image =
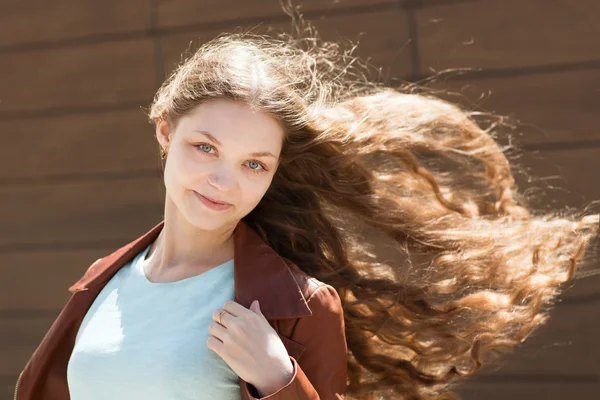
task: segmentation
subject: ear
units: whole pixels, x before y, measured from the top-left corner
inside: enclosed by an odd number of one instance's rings
[[[156,123],[156,136],[159,143],[160,147],[164,149],[168,149],[172,132],[171,128],[166,120],[162,119],[158,119]]]

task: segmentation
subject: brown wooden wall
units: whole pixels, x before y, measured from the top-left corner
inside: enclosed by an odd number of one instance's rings
[[[67,288],[95,260],[145,232],[161,217],[163,196],[156,142],[140,106],[147,106],[166,73],[170,72],[191,40],[197,43],[238,26],[288,27],[288,17],[281,12],[277,0],[47,0],[4,0],[0,9],[0,137],[3,144],[0,162],[0,399],[11,399],[17,375],[69,295]],[[420,0],[298,0],[307,19],[314,21],[326,39],[334,39],[340,34],[354,40],[363,32],[359,53],[383,68],[385,77],[415,81],[446,68],[474,68],[478,69],[437,85],[467,96],[458,100],[480,104],[488,110],[517,117],[522,121],[523,163],[540,180],[536,183],[563,187],[540,199],[539,207],[581,206],[600,197],[600,3],[596,0]],[[600,386],[600,275],[578,281],[565,292],[548,325],[500,365],[468,383],[462,391],[466,399],[597,399]]]

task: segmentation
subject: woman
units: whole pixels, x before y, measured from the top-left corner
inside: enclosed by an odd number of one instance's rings
[[[489,355],[520,343],[547,319],[547,306],[559,293],[559,285],[571,279],[589,241],[597,232],[598,216],[532,214],[517,193],[508,160],[490,134],[459,107],[427,95],[386,88],[362,80],[357,61],[337,45],[281,35],[278,39],[248,34],[228,34],[208,42],[177,68],[161,87],[148,111],[163,155],[166,192],[164,220],[136,240],[94,263],[71,288],[72,296],[20,375],[14,399],[255,399],[290,400],[358,398],[447,399],[457,379],[477,372]]]

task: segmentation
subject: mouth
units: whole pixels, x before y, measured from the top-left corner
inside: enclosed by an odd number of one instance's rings
[[[203,203],[211,208],[220,209],[224,209],[228,208],[233,205],[232,204],[214,199],[210,197],[201,194],[195,191],[194,192],[196,195]]]
[[[220,201],[217,200],[207,196],[200,194],[202,196],[212,202],[217,204],[226,205],[231,205],[231,204],[226,202]]]

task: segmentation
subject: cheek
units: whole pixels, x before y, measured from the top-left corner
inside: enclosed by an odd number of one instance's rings
[[[177,194],[177,190],[178,184],[176,180],[176,175],[174,172],[172,165],[167,163],[164,172],[164,182],[165,188],[167,192],[170,197],[174,198],[178,197]]]
[[[165,186],[172,196],[177,197],[181,196],[180,192],[187,186],[187,181],[190,175],[189,171],[185,167],[185,166],[180,159],[173,157],[167,161],[166,167],[164,173],[164,180]]]
[[[244,204],[253,207],[257,205],[260,201],[266,192],[270,184],[270,180],[258,180],[256,181],[250,181],[246,182],[241,186],[242,190],[242,195]]]
[[[189,157],[184,153],[180,153],[182,154],[177,154],[177,157],[172,157],[169,161],[170,174],[170,178],[175,182],[180,184],[184,184],[192,178],[198,175],[199,172],[201,172],[201,166],[190,157]]]

